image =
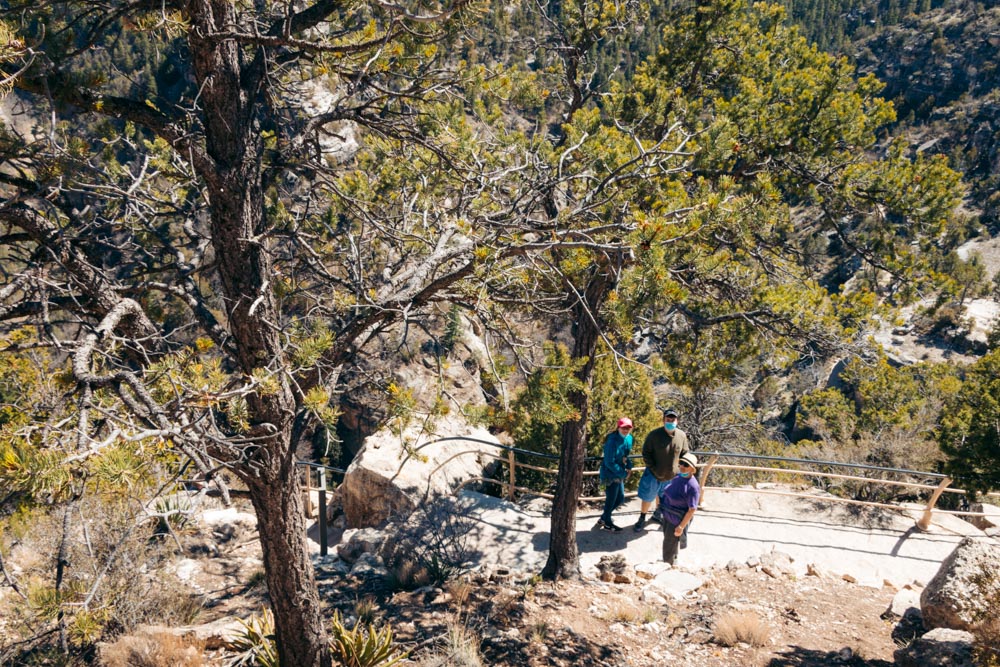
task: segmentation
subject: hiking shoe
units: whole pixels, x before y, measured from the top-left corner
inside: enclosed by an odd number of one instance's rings
[[[660,508],[657,508],[653,513],[652,518],[653,522],[658,523],[662,523],[662,513]]]
[[[609,528],[602,519],[599,519],[599,520],[596,524],[593,529],[596,530],[609,530]]]
[[[604,529],[609,530],[616,533],[623,531],[623,528],[613,523],[604,524]]]
[[[641,532],[643,529],[647,521],[645,515],[641,515],[633,527],[634,532]]]

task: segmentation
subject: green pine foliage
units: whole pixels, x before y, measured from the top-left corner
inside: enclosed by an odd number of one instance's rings
[[[944,363],[925,363],[901,367],[894,366],[882,355],[873,360],[855,358],[848,362],[839,376],[838,386],[812,391],[801,397],[796,413],[796,424],[801,434],[795,450],[807,458],[922,471],[936,471],[942,463],[937,426],[948,413],[947,405],[952,404],[963,389],[959,372],[954,366]],[[912,492],[904,488],[834,481],[823,483],[830,489],[862,499],[885,500],[910,497]],[[874,473],[855,470],[849,474],[867,476]]]
[[[580,385],[574,373],[583,362],[572,360],[566,346],[559,344],[547,344],[545,362],[529,376],[524,387],[513,400],[510,412],[495,424],[511,432],[516,447],[555,456],[560,454],[562,425],[579,417],[568,398],[570,391]],[[605,436],[615,429],[618,418],[626,416],[633,420],[635,438],[640,445],[645,434],[660,424],[660,413],[656,407],[651,374],[646,368],[632,361],[604,351],[597,359],[589,392],[590,400],[586,443],[587,457],[601,457]],[[517,472],[517,485],[542,490],[550,489],[555,480],[550,474],[519,468]],[[516,461],[542,467],[555,468],[555,461],[519,454]],[[597,462],[587,466],[588,470],[597,470]],[[590,485],[590,492],[597,488],[595,478]],[[638,454],[641,450],[634,445],[633,453]],[[504,481],[508,472],[504,469]]]
[[[941,427],[938,433],[938,441],[947,458],[944,470],[955,479],[954,486],[981,492],[1000,488],[1000,432],[996,426],[1000,421],[1000,351],[993,350],[967,369],[960,392],[951,400],[941,417]]]

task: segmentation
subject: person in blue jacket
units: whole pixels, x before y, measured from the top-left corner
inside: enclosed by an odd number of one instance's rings
[[[606,485],[606,495],[603,513],[595,528],[620,533],[622,529],[612,521],[612,512],[625,502],[624,482],[633,466],[630,457],[633,439],[632,432],[633,424],[628,417],[618,419],[616,430],[608,434],[604,445],[602,463],[600,467],[600,478],[602,483]]]

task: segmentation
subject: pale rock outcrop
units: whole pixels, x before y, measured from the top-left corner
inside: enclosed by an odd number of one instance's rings
[[[920,591],[911,587],[899,590],[894,596],[890,605],[882,615],[883,619],[898,619],[904,617],[908,611],[913,610],[919,613],[920,609]]]
[[[432,430],[421,424],[405,431],[401,436],[386,428],[369,436],[346,472],[344,481],[337,491],[349,527],[377,526],[392,516],[408,514],[436,497],[451,494],[465,482],[481,476],[488,454],[496,455],[503,452],[497,446],[500,442],[485,429],[470,425],[462,415],[449,414],[436,420]]]
[[[685,595],[697,589],[702,586],[703,580],[692,574],[673,569],[658,574],[643,590],[649,590],[668,598],[677,600],[684,599]]]
[[[342,542],[339,547],[338,554],[341,559],[349,563],[353,563],[366,553],[378,553],[387,539],[386,534],[379,530],[371,528],[349,529],[342,534]]]
[[[1000,507],[992,504],[978,502],[970,504],[970,511],[983,514],[986,516],[970,516],[968,521],[978,528],[984,531],[1000,527]]]
[[[972,630],[984,620],[988,614],[995,613],[1000,599],[1000,547],[987,538],[967,538],[962,540],[945,560],[934,577],[927,585],[921,595],[921,608],[924,626],[928,628],[950,628],[960,630]]]
[[[224,617],[208,623],[198,625],[176,626],[141,626],[135,634],[151,634],[162,633],[172,635],[186,639],[204,643],[206,649],[213,650],[225,648],[244,633],[245,627],[240,619],[232,617]]]
[[[938,628],[928,632],[915,640],[906,647],[894,651],[894,663],[896,667],[973,667],[974,663],[972,654],[973,642],[973,635],[965,631],[943,628]]]

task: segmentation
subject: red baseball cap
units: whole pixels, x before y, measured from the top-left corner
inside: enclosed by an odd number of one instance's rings
[[[618,420],[617,425],[618,428],[627,427],[632,427],[633,425],[631,420],[627,417],[623,417]]]

